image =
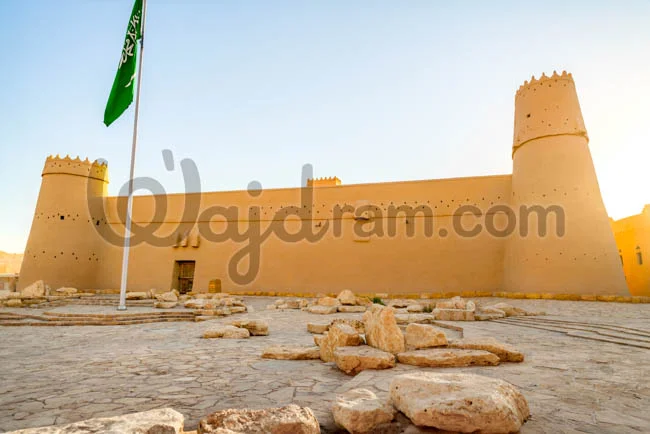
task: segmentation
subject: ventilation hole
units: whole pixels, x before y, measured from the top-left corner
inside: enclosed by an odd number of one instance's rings
[[[60,220],[64,220],[65,218],[65,216],[61,215],[60,218]]]

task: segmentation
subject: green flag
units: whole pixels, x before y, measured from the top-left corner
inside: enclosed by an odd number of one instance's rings
[[[107,127],[114,122],[129,106],[133,100],[134,94],[134,86],[136,79],[137,42],[142,38],[142,0],[135,0],[131,16],[127,28],[125,40],[122,51],[118,68],[105,110],[104,117],[104,122]]]

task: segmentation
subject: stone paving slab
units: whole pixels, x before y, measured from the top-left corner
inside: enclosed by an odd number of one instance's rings
[[[647,410],[650,399],[650,350],[584,339],[552,331],[527,328],[492,321],[452,323],[463,327],[466,337],[490,336],[514,346],[526,354],[524,363],[504,363],[497,367],[430,369],[401,365],[389,370],[363,372],[351,378],[330,364],[315,360],[299,361],[267,360],[260,357],[264,348],[273,345],[313,345],[313,337],[306,329],[306,323],[337,318],[361,318],[361,314],[316,315],[298,310],[267,311],[263,308],[277,299],[269,297],[246,297],[245,302],[255,308],[255,312],[200,322],[157,323],[122,326],[88,327],[0,327],[0,431],[73,422],[85,419],[170,407],[184,414],[187,428],[193,430],[204,415],[217,410],[236,407],[262,408],[292,403],[312,407],[325,433],[337,432],[330,409],[337,393],[357,387],[366,387],[378,393],[386,393],[391,377],[407,371],[420,370],[470,372],[506,380],[521,388],[530,405],[532,417],[521,433],[557,433],[650,432],[650,415]],[[648,331],[650,327],[650,305],[546,300],[477,299],[480,305],[503,301],[532,311],[546,311],[549,315],[543,318],[619,326]],[[247,318],[268,320],[270,334],[242,340],[201,339],[202,332],[216,325]],[[111,306],[70,306],[46,309],[64,313],[114,314]],[[41,313],[38,309],[2,309],[0,312]],[[153,308],[133,307],[127,312],[153,312]]]

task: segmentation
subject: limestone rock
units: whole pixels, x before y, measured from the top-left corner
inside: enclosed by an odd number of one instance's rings
[[[232,314],[238,313],[242,313],[247,312],[247,307],[241,306],[231,306],[229,309]]]
[[[408,313],[420,313],[424,312],[424,306],[423,306],[419,304],[413,304],[406,307]]]
[[[316,305],[314,306],[308,307],[306,310],[311,313],[316,314],[332,314],[337,312],[337,306],[328,306]]]
[[[475,315],[474,311],[469,310],[457,309],[440,309],[436,307],[433,311],[434,316],[436,320],[449,321],[475,321]]]
[[[147,292],[127,292],[126,295],[126,299],[129,300],[142,300],[149,299],[149,293]]]
[[[11,308],[22,307],[23,305],[22,301],[19,299],[10,299],[6,301],[5,302],[5,306]]]
[[[20,293],[21,297],[44,297],[46,294],[46,287],[43,280],[39,280],[26,287],[21,290]]]
[[[272,305],[267,305],[266,308],[268,310],[277,310],[278,308],[278,306],[274,304],[270,304]]]
[[[323,361],[328,362],[334,361],[334,352],[338,347],[347,346],[357,346],[361,344],[361,338],[355,329],[348,325],[344,324],[335,324],[329,328],[328,333],[319,346],[320,350],[320,356]]]
[[[157,308],[164,309],[168,309],[176,307],[178,304],[177,302],[157,301],[155,302],[154,303],[154,307]]]
[[[201,420],[197,429],[198,434],[316,434],[320,434],[320,426],[311,409],[293,404],[283,407],[257,410],[247,409],[229,409],[216,412]]]
[[[354,328],[358,333],[363,334],[365,333],[365,327],[363,322],[359,320],[348,318],[336,318],[330,322],[330,328],[332,325],[339,324],[346,324]]]
[[[365,335],[368,345],[394,354],[403,352],[405,348],[404,337],[396,322],[393,308],[383,306],[375,304],[364,314],[363,318],[365,329]]]
[[[507,317],[514,316],[525,316],[529,313],[524,309],[515,307],[507,303],[497,303],[497,304],[484,308],[483,311],[489,313],[491,309],[496,309],[502,311]]]
[[[454,367],[477,366],[494,366],[499,364],[500,358],[492,353],[486,351],[452,348],[435,348],[433,349],[417,350],[400,353],[397,356],[399,362],[406,364],[424,367]]]
[[[233,321],[231,324],[236,327],[243,328],[248,330],[252,336],[264,336],[268,335],[268,322],[261,320],[239,320],[237,321]]]
[[[13,291],[2,289],[4,290],[0,290],[0,301],[4,301],[10,299],[13,293],[11,292]]]
[[[338,306],[338,312],[345,313],[361,313],[366,311],[368,309],[364,306],[359,306],[341,305],[343,306]]]
[[[158,409],[112,417],[95,418],[64,425],[25,429],[11,432],[13,434],[76,434],[99,433],[142,434],[179,434],[183,433],[184,418],[182,414],[170,408]]]
[[[310,333],[317,334],[322,334],[326,332],[329,328],[331,324],[315,323],[308,323],[307,325],[307,329]]]
[[[337,298],[342,305],[347,305],[352,306],[357,304],[357,300],[356,297],[352,291],[348,290],[343,290],[337,297]]]
[[[499,314],[495,313],[491,313],[479,312],[480,313],[475,313],[475,320],[478,321],[484,321],[498,319],[505,317],[504,313]]]
[[[390,394],[393,405],[402,412],[416,425],[436,428],[440,430],[465,433],[479,432],[487,434],[492,433],[511,433],[518,432],[530,413],[526,400],[516,387],[502,380],[490,378],[473,374],[421,372],[414,372],[395,377],[390,384]]]
[[[161,294],[157,294],[155,295],[155,299],[161,302],[176,302],[178,301],[178,297],[175,292],[171,291],[170,292],[166,292]]]
[[[451,300],[447,301],[441,301],[435,304],[437,309],[456,309],[465,310],[467,302],[463,298],[459,296],[454,296]]]
[[[338,368],[347,374],[355,375],[363,370],[372,369],[386,369],[395,367],[395,355],[369,346],[364,345],[362,346],[351,346],[339,347],[334,350],[334,360]]]
[[[366,389],[354,389],[337,396],[334,404],[332,410],[335,422],[340,426],[346,429],[349,433],[358,434],[370,433],[378,426],[392,421],[396,415],[396,411],[388,400],[378,398],[373,392]]]
[[[317,304],[320,306],[324,306],[333,307],[331,306],[337,307],[341,305],[341,303],[338,299],[331,297],[323,297],[318,300]]]
[[[55,291],[57,295],[70,296],[76,295],[79,291],[75,288],[67,287],[62,287],[55,290]]]
[[[301,346],[281,345],[279,346],[273,346],[265,348],[261,357],[266,359],[289,360],[311,360],[320,359],[320,349],[316,346]]]
[[[430,313],[407,313],[405,314],[395,314],[395,319],[398,324],[408,324],[412,323],[427,324],[433,323],[435,320],[434,314]]]
[[[488,351],[498,356],[501,362],[524,362],[524,354],[520,352],[512,346],[504,343],[502,343],[491,337],[475,338],[466,338],[450,342],[448,347],[457,348]]]
[[[250,332],[244,328],[240,328],[229,325],[224,326],[218,326],[212,329],[205,331],[202,338],[225,338],[238,339],[247,338],[250,336]]]
[[[419,349],[443,346],[447,345],[447,339],[445,333],[439,329],[430,325],[411,323],[406,327],[405,334],[405,343],[407,348],[412,349]]]
[[[324,339],[325,339],[327,332],[325,334],[321,335],[314,335],[313,337],[315,345],[320,347],[321,344]]]

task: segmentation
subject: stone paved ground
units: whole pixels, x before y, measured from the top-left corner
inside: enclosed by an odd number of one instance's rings
[[[335,366],[317,361],[284,361],[264,360],[259,357],[263,348],[272,344],[311,344],[313,336],[306,331],[306,322],[330,320],[334,317],[361,318],[360,314],[315,315],[300,311],[265,311],[264,306],[272,302],[272,298],[248,297],[246,303],[255,307],[255,312],[207,322],[158,323],[127,326],[17,327],[0,327],[0,431],[62,423],[170,406],[186,415],[186,428],[195,428],[201,417],[215,410],[237,407],[259,408],[292,403],[312,407],[325,432],[336,432],[329,408],[336,394],[355,387],[368,387],[385,394],[391,378],[396,374],[417,368],[402,365],[388,371],[366,371],[353,378],[338,371]],[[504,379],[520,387],[531,406],[532,418],[522,429],[522,433],[615,433],[650,432],[650,350],[578,338],[555,332],[492,322],[462,322],[466,336],[493,336],[516,346],[527,355],[523,364],[506,364],[496,367],[453,368],[445,371],[471,372]],[[480,303],[503,301],[532,310],[548,312],[546,318],[619,325],[649,331],[650,327],[650,305],[560,301],[479,299]],[[215,324],[247,317],[267,319],[270,324],[270,335],[246,340],[200,339],[202,332]],[[62,312],[116,312],[110,307],[68,306],[55,309]],[[129,312],[151,311],[147,308],[130,308]],[[27,312],[32,310],[4,309],[3,311]]]

